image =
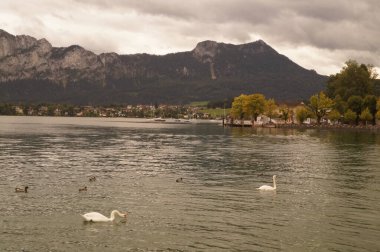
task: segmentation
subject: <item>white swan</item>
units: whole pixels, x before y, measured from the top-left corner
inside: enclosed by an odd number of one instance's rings
[[[260,186],[262,187],[257,188],[258,190],[262,190],[271,191],[276,190],[276,175],[273,175],[273,188],[272,186],[264,185]]]
[[[81,215],[85,220],[85,221],[96,222],[109,222],[114,220],[115,218],[115,214],[120,215],[118,216],[126,218],[128,213],[121,213],[117,210],[113,210],[111,213],[110,218],[107,217],[97,212],[92,212]]]

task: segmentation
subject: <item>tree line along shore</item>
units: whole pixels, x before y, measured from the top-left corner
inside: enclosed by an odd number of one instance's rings
[[[206,105],[155,105],[121,105],[99,106],[85,105],[87,106],[60,104],[53,104],[41,103],[39,104],[0,104],[0,115],[23,116],[38,116],[69,117],[115,117],[138,118],[155,118],[159,117],[164,118],[187,119],[214,119],[222,116],[221,109],[208,109]]]
[[[229,116],[223,124],[230,126],[252,126],[275,127],[303,127],[346,128],[361,128],[378,129],[380,117],[380,99],[378,87],[375,85],[377,76],[375,69],[371,65],[359,64],[353,60],[349,60],[339,73],[330,76],[328,80],[326,89],[310,97],[310,99],[296,106],[291,107],[284,104],[278,105],[274,99],[266,99],[263,94],[243,94],[234,98]]]
[[[187,105],[166,105],[160,104],[146,105],[81,106],[62,104],[0,104],[0,115],[52,116],[110,117],[155,118],[153,117],[172,118],[223,119],[223,125],[232,126],[243,126],[250,127],[254,126],[271,127],[297,127],[306,128],[313,127],[336,128],[379,128],[380,112],[380,87],[376,72],[371,65],[360,64],[353,60],[349,60],[339,73],[330,76],[325,90],[311,96],[310,99],[295,105],[285,104],[279,104],[273,99],[268,99],[262,94],[244,94],[230,99],[217,102],[199,102]]]

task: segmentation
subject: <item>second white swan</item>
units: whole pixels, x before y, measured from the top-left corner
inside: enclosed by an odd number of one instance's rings
[[[111,213],[110,218],[107,217],[97,212],[92,212],[81,215],[85,220],[85,221],[96,222],[110,222],[114,220],[116,214],[120,216],[121,217],[125,218],[127,217],[127,213],[122,213],[117,210],[113,210]]]
[[[266,185],[262,185],[262,186],[256,189],[260,190],[271,191],[276,190],[276,175],[273,175],[273,187],[271,186]]]

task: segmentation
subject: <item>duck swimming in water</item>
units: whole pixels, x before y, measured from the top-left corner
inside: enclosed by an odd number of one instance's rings
[[[29,186],[25,186],[23,190],[23,188],[16,187],[15,190],[16,193],[19,193],[24,192],[22,193],[27,193],[28,187]]]
[[[86,191],[87,191],[87,186],[84,187],[79,189],[79,192]]]

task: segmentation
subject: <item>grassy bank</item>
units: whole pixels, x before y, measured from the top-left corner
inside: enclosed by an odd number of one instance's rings
[[[213,109],[209,108],[211,109],[204,109],[200,110],[201,113],[205,113],[210,114],[211,117],[214,118],[222,118],[224,115],[228,115],[230,113],[230,109],[226,109],[224,110],[223,108],[219,108]]]

